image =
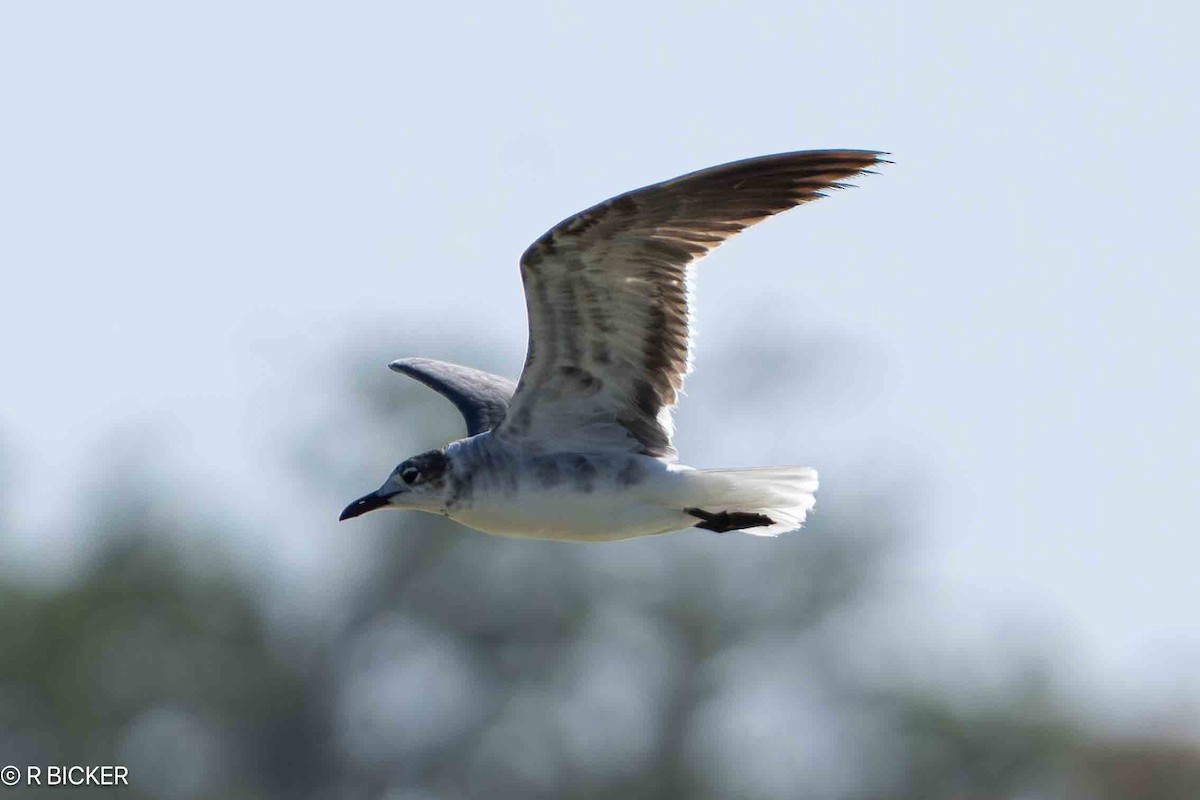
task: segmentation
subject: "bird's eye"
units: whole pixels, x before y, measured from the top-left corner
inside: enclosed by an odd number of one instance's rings
[[[405,483],[410,485],[415,483],[421,472],[416,468],[410,466],[401,471],[400,476]]]

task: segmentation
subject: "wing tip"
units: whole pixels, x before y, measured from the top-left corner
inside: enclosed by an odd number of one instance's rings
[[[389,369],[397,373],[408,374],[410,370],[421,362],[425,360],[417,357],[405,357],[391,361],[387,366]]]
[[[854,169],[854,174],[874,172],[869,168],[878,165],[888,165],[896,163],[887,157],[892,155],[891,151],[847,149],[849,150],[821,150],[799,151],[787,155],[795,156],[800,161],[825,158],[842,159],[849,163],[845,166],[862,165]]]
[[[853,184],[843,183],[848,179],[863,175],[879,174],[876,167],[893,164],[890,151],[859,149],[821,149],[796,151],[760,156],[733,162],[686,175],[666,183],[676,183],[691,178],[745,173],[750,178],[776,177],[785,181],[791,179],[799,183],[824,184],[821,188],[847,188]]]

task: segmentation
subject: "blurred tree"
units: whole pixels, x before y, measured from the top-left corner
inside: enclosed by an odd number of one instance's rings
[[[228,573],[201,570],[181,558],[172,532],[143,514],[101,521],[94,532],[101,543],[96,557],[69,586],[46,588],[0,584],[0,761],[19,765],[122,764],[129,767],[136,797],[212,797],[238,786],[240,796],[290,796],[293,789],[307,787],[326,773],[327,713],[319,708],[327,692],[314,691],[314,676],[299,674],[272,651],[254,596]]]
[[[1070,800],[1123,800],[1128,797],[1143,800],[1176,800],[1200,797],[1200,746],[1193,744],[1164,739],[1106,739],[1086,744],[1076,756]]]
[[[65,584],[46,587],[0,579],[0,764],[125,764],[136,786],[125,796],[175,798],[772,798],[959,800],[1019,798],[1196,800],[1196,753],[1175,745],[1103,746],[1064,713],[1051,685],[1034,671],[1004,690],[988,686],[972,698],[927,687],[862,684],[831,644],[855,639],[852,610],[886,575],[892,546],[904,538],[888,493],[847,497],[803,534],[769,541],[696,532],[595,547],[490,538],[425,514],[376,515],[354,539],[368,557],[330,596],[342,607],[323,624],[300,624],[278,610],[296,603],[291,589],[238,569],[213,536],[173,511],[162,515],[126,486],[84,534],[96,547],[85,569]],[[391,418],[399,404],[439,404],[420,389],[383,381],[369,385],[352,413],[374,419],[351,444],[389,458],[454,435],[435,421],[426,441],[398,442]],[[320,468],[340,461],[328,444],[340,435],[303,444],[308,477],[332,505],[357,491]]]

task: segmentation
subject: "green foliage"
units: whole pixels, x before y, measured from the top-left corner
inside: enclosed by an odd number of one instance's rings
[[[898,674],[875,684],[856,675],[838,645],[857,641],[853,612],[889,572],[893,547],[904,541],[890,495],[860,495],[827,505],[807,532],[771,541],[701,532],[594,547],[497,539],[465,531],[439,518],[410,514],[374,518],[374,534],[354,533],[364,567],[333,580],[322,622],[283,612],[301,604],[290,585],[238,570],[221,537],[171,513],[170,527],[127,486],[110,513],[96,517],[82,538],[96,547],[85,568],[67,582],[46,587],[0,578],[0,764],[125,764],[131,769],[132,797],[195,798],[593,798],[823,798],[921,800],[1142,797],[1169,800],[1196,798],[1197,753],[1177,746],[1094,744],[1094,736],[1064,713],[1051,681],[1030,666],[1009,686],[912,687]],[[356,410],[393,413],[391,404],[371,399]],[[320,464],[321,447],[310,442],[302,450]],[[263,532],[277,543],[288,541],[283,532]]]

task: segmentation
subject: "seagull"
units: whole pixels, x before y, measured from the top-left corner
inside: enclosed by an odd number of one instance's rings
[[[465,418],[467,437],[400,462],[379,488],[346,506],[341,521],[378,509],[409,509],[440,514],[479,531],[505,536],[566,541],[612,541],[694,528],[772,536],[801,527],[814,502],[819,479],[814,468],[790,466],[741,469],[696,469],[677,463],[671,415],[691,366],[690,267],[728,238],[770,216],[823,196],[825,190],[846,187],[845,180],[886,162],[881,151],[813,150],[762,156],[713,167],[621,194],[563,220],[535,241],[519,260],[530,327],[527,354],[519,382],[467,367],[421,358],[403,358],[388,365],[448,398]]]

